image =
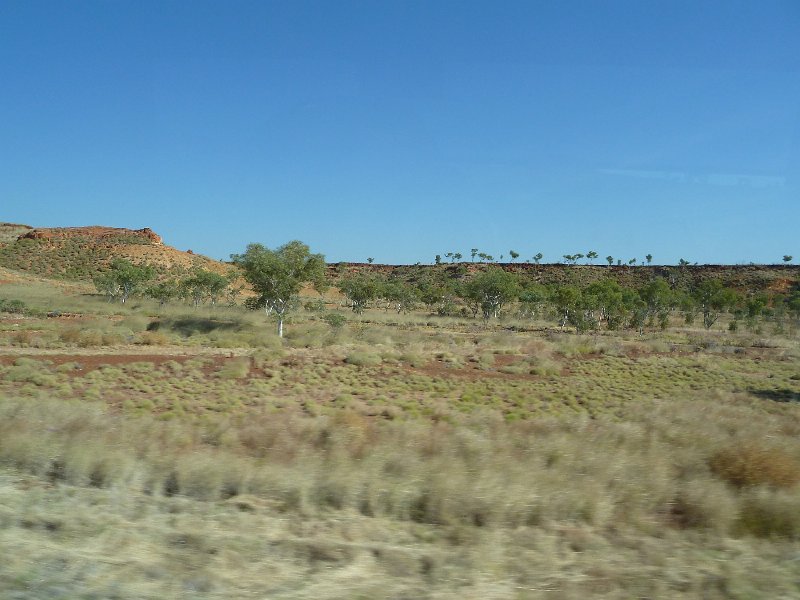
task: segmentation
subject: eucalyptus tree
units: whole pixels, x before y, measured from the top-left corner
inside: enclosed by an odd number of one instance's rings
[[[609,254],[606,258],[606,262],[607,261],[609,266],[612,266],[614,261],[614,257],[610,255]]]
[[[111,299],[119,297],[123,304],[128,298],[139,291],[144,284],[155,276],[155,269],[148,265],[136,265],[125,259],[117,258],[110,263],[109,270],[95,277],[93,281],[97,290],[108,295]]]
[[[519,311],[521,316],[526,317],[533,318],[542,311],[542,307],[544,307],[549,299],[549,294],[547,288],[540,284],[534,283],[525,286],[519,295],[520,309]]]
[[[416,282],[415,287],[415,294],[420,301],[427,306],[430,311],[441,315],[445,315],[452,312],[457,285],[453,282],[449,281],[445,278],[433,275],[429,275]]]
[[[401,281],[385,281],[379,287],[379,294],[386,302],[386,310],[392,306],[397,313],[407,313],[413,310],[419,300],[418,294],[413,286]]]
[[[534,255],[533,259],[536,265],[539,265],[542,258],[543,258],[543,254],[540,252],[535,255]]]
[[[658,318],[663,330],[668,322],[669,313],[676,303],[676,297],[667,281],[662,278],[656,278],[651,281],[640,290],[639,293],[646,306],[646,317],[651,324]]]
[[[490,267],[488,270],[475,276],[464,284],[462,289],[463,299],[473,311],[473,315],[477,315],[478,310],[482,312],[484,319],[496,318],[503,306],[517,298],[520,290],[518,279],[515,275],[497,267]]]
[[[551,294],[551,301],[554,306],[559,317],[560,326],[562,330],[569,321],[576,310],[577,312],[581,297],[581,290],[574,286],[565,285],[556,287]]]
[[[732,290],[725,287],[719,279],[707,279],[696,286],[692,295],[703,316],[703,323],[706,329],[710,329],[713,324],[717,321],[721,313],[728,309],[736,303],[738,299],[737,294]]]
[[[282,338],[285,318],[295,302],[303,285],[311,283],[318,291],[325,288],[325,259],[322,254],[312,253],[306,244],[295,240],[273,250],[257,243],[250,243],[243,254],[235,254],[231,256],[234,263],[241,268],[245,279],[249,282],[257,296],[254,304],[276,315],[278,323],[278,335]]]
[[[513,262],[519,257],[519,253],[513,250],[509,250],[510,261]]]
[[[592,283],[586,288],[584,295],[591,299],[593,309],[597,311],[596,318],[598,322],[605,322],[608,329],[617,329],[623,324],[624,314],[623,289],[618,282],[610,278],[606,278]]]
[[[194,270],[191,275],[180,283],[184,289],[187,296],[191,297],[195,307],[199,306],[204,300],[209,299],[212,305],[215,305],[219,297],[225,290],[229,283],[229,278],[214,272],[199,268]]]
[[[592,251],[587,252],[586,257],[589,261],[589,264],[593,264],[594,259],[598,258],[599,254],[595,251],[591,250]]]
[[[340,280],[338,286],[340,290],[350,302],[354,313],[361,314],[371,301],[375,300],[378,296],[381,288],[380,282],[375,278],[367,275],[360,274],[353,276],[347,277]]]
[[[163,306],[175,298],[179,295],[179,284],[174,280],[166,280],[154,284],[146,288],[144,292],[145,296],[157,301],[158,301],[160,306]]]

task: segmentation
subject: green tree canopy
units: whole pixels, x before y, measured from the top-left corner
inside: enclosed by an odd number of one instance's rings
[[[474,315],[481,309],[484,318],[497,317],[503,305],[517,298],[520,291],[518,279],[515,275],[507,272],[500,268],[491,268],[486,271],[474,277],[464,284],[462,292],[464,300],[471,306]]]
[[[377,297],[380,289],[379,282],[373,277],[359,274],[354,276],[343,278],[340,281],[338,287],[351,303],[352,309],[356,313],[361,314],[371,301]]]
[[[117,258],[111,261],[109,270],[95,277],[93,281],[97,290],[108,295],[113,299],[118,296],[123,304],[132,295],[138,292],[144,284],[155,276],[155,270],[150,265],[136,265],[125,259]]]
[[[248,281],[257,295],[257,303],[276,315],[278,322],[278,336],[283,337],[284,319],[304,284],[310,283],[318,290],[323,289],[325,285],[325,257],[320,253],[311,253],[307,244],[294,240],[274,250],[257,243],[252,243],[247,246],[245,253],[232,255],[232,260],[242,269],[244,278]]]
[[[207,299],[211,301],[212,305],[215,305],[219,297],[225,290],[229,283],[229,278],[214,272],[202,269],[195,269],[191,275],[180,283],[187,295],[192,298],[195,307]]]
[[[725,287],[719,279],[707,279],[700,283],[694,290],[692,295],[703,315],[703,320],[704,326],[708,329],[716,322],[722,312],[735,304],[738,300],[738,296],[735,291]]]

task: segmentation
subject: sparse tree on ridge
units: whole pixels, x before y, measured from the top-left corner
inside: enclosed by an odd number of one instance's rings
[[[519,257],[519,253],[513,250],[509,250],[510,261],[513,262]]]
[[[609,254],[606,258],[606,262],[607,261],[609,266],[612,266],[614,261],[614,257],[610,255]]]
[[[304,284],[311,283],[318,290],[325,286],[325,260],[323,254],[311,253],[307,245],[299,241],[292,241],[274,250],[269,249],[260,244],[250,243],[243,254],[232,255],[232,260],[242,269],[244,277],[251,285],[257,295],[257,304],[273,312],[278,319],[278,335],[282,338],[284,320]]]
[[[783,262],[787,264],[791,262],[793,260],[793,256],[789,255],[784,255],[783,258]]]
[[[652,254],[647,254],[645,257],[646,261],[648,266],[651,265],[653,258]]]
[[[593,264],[594,259],[598,258],[598,254],[597,252],[592,250],[592,251],[587,252],[586,257],[589,261],[589,265]]]
[[[533,257],[533,259],[536,265],[539,265],[542,258],[543,258],[543,254],[540,252]]]
[[[471,254],[472,262],[475,262],[475,258],[478,253],[478,249],[476,248],[472,248],[471,250]]]

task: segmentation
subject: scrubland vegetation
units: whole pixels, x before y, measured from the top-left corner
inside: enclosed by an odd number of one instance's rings
[[[291,286],[283,339],[275,330],[275,290],[264,286],[242,296],[201,291],[219,281],[196,270],[180,279],[141,277],[122,303],[110,270],[95,278],[105,296],[76,288],[67,293],[46,282],[0,286],[0,596],[11,598],[800,598],[800,358],[796,282],[751,288],[685,276],[654,278],[634,287],[610,278],[549,284],[486,265],[463,273],[448,266],[427,276],[338,271],[297,298]],[[166,282],[175,292],[159,296],[153,287]]]

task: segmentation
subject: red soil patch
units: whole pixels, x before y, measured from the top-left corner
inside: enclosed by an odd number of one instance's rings
[[[454,377],[471,381],[476,381],[488,379],[527,380],[537,380],[539,376],[527,374],[521,374],[503,373],[496,370],[486,370],[477,366],[455,367],[448,366],[445,362],[437,360],[420,367],[405,366],[405,370],[410,373],[421,373],[430,377]],[[495,369],[514,363],[521,356],[515,355],[498,355],[495,360]]]
[[[33,355],[18,354],[20,355],[0,355],[0,364],[11,365],[19,358],[27,358],[43,362],[48,361],[56,365],[75,362],[81,364],[81,369],[74,374],[80,375],[104,366],[123,365],[138,362],[150,362],[157,365],[172,361],[183,363],[187,360],[195,357],[187,355],[90,355],[77,354]],[[223,357],[208,357],[217,360]]]

